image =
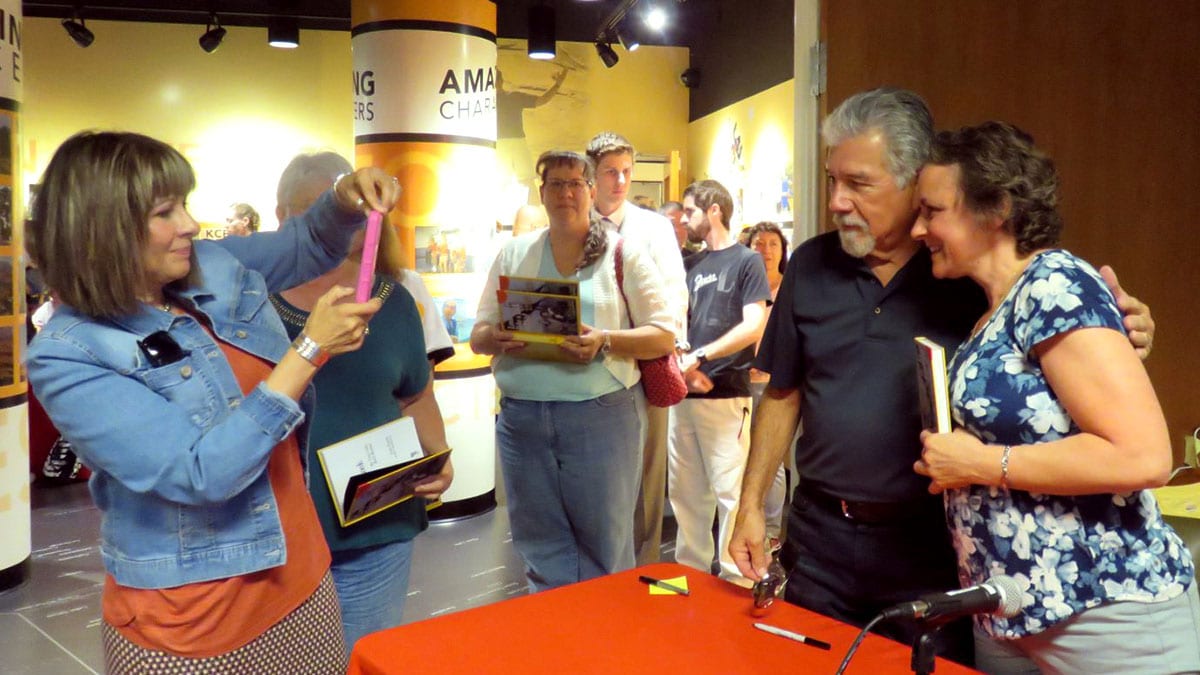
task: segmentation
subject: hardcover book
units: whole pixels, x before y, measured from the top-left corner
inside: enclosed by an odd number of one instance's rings
[[[519,292],[570,296],[579,297],[579,281],[564,279],[551,279],[531,277],[524,277],[501,275],[499,279],[499,289]]]
[[[916,337],[917,365],[917,383],[920,409],[923,428],[939,433],[949,433],[952,428],[945,350],[942,346],[924,337]]]
[[[571,357],[558,347],[566,337],[580,334],[578,283],[570,280],[544,279],[501,276],[497,296],[503,329],[513,333],[516,339],[526,343],[525,348],[512,355],[541,360],[572,361]]]
[[[318,450],[317,455],[329,488],[340,525],[346,527],[412,498],[416,485],[440,473],[450,454],[449,449],[427,456],[423,454],[412,419],[404,417]]]

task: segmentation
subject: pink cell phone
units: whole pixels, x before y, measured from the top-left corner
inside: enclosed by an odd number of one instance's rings
[[[383,214],[378,211],[372,210],[368,216],[361,259],[361,264],[355,298],[358,303],[367,301],[370,297],[375,273],[378,245],[380,240]]]

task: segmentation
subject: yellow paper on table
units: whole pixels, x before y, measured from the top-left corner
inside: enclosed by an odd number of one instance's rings
[[[1183,518],[1200,519],[1200,483],[1194,483],[1183,485],[1157,488],[1152,491],[1158,502],[1163,515]]]
[[[678,576],[680,577],[662,579],[660,580],[685,590],[689,590],[686,576]],[[653,585],[649,585],[649,594],[654,595],[678,595],[673,591]]]

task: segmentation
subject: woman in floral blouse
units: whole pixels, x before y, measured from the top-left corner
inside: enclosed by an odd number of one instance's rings
[[[914,470],[931,478],[930,492],[945,492],[948,521],[958,555],[961,584],[974,585],[1000,574],[1014,578],[1023,588],[1021,613],[1014,617],[980,616],[976,625],[977,666],[991,673],[1200,672],[1200,610],[1190,552],[1163,519],[1150,489],[1166,482],[1172,459],[1166,422],[1147,374],[1123,333],[1120,314],[1104,282],[1089,264],[1056,246],[1063,225],[1057,210],[1057,176],[1052,161],[1034,147],[1030,136],[1006,123],[991,122],[937,136],[930,161],[919,178],[920,215],[912,234],[930,249],[934,274],[940,278],[969,276],[985,290],[990,307],[952,358],[949,369],[955,432],[923,435],[924,451]]]

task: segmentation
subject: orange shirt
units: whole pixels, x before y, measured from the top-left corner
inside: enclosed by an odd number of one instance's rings
[[[102,600],[102,617],[127,639],[143,647],[192,658],[212,657],[242,647],[288,615],[313,594],[330,565],[330,555],[315,511],[305,485],[298,444],[293,433],[272,450],[267,469],[285,537],[287,564],[242,576],[163,589],[136,589],[118,585],[110,574],[106,576]],[[272,366],[265,361],[218,341],[244,393],[248,393],[271,372]]]

